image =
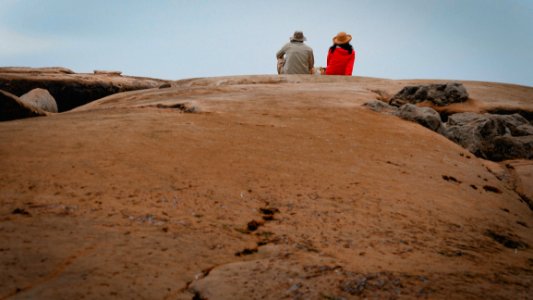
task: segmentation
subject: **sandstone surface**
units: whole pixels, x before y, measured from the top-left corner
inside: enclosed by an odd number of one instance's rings
[[[375,112],[362,105],[374,99],[382,100],[409,85],[444,83],[430,80],[392,80],[357,77],[293,76],[270,76],[266,75],[193,79],[171,82],[165,87],[114,94],[66,112],[38,118],[0,122],[0,299],[355,299],[359,298],[498,299],[526,299],[533,294],[533,212],[527,202],[532,199],[533,165],[532,160],[515,160],[498,163],[480,159],[461,146],[427,128],[392,115]],[[533,88],[487,82],[461,82],[469,92],[469,100],[436,109],[440,114],[533,111]]]

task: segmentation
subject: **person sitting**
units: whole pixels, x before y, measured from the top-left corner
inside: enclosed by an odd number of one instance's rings
[[[327,57],[327,64],[325,74],[328,75],[343,75],[352,76],[353,68],[355,60],[355,51],[350,43],[352,36],[344,32],[339,32],[333,39],[333,45],[329,49]]]
[[[290,42],[286,44],[277,52],[276,56],[278,60],[278,74],[312,74],[314,67],[314,57],[312,48],[303,43],[306,39],[302,31],[295,31],[292,37],[290,37]]]

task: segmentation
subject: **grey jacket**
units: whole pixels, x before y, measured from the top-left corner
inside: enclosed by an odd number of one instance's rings
[[[285,59],[285,63],[282,69],[282,74],[311,74],[312,70],[314,66],[314,57],[312,48],[306,45],[302,42],[291,42],[286,44],[277,52],[276,56],[278,59],[283,58]]]

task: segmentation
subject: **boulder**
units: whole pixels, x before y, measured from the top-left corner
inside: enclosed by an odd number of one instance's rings
[[[533,159],[533,135],[525,136],[518,136],[518,137],[506,135],[507,136],[498,136],[493,138],[491,142],[485,144],[484,153],[487,159],[494,161],[500,161],[514,159]]]
[[[533,126],[525,118],[518,114],[508,115],[480,114],[472,113],[459,113],[450,116],[442,131],[447,138],[459,144],[479,157],[495,161],[499,161],[511,159],[531,159],[533,156]]]
[[[58,112],[57,103],[53,97],[46,89],[36,88],[25,94],[20,96],[20,100],[25,103],[31,106],[36,107],[49,112],[56,113]]]
[[[394,106],[388,104],[382,101],[376,100],[372,100],[370,101],[365,103],[362,105],[376,112],[385,113],[395,115],[397,115],[398,111],[398,108]]]
[[[433,109],[429,107],[418,107],[412,104],[405,104],[399,108],[398,116],[406,120],[415,122],[421,125],[434,131],[439,132],[441,128],[442,122],[439,113]]]
[[[462,83],[446,83],[444,84],[437,84],[413,86],[409,86],[405,87],[390,99],[389,104],[399,107],[400,106],[407,103],[415,104],[421,102],[428,101],[438,106],[443,106],[454,103],[458,103],[466,101],[469,97],[468,92]]]
[[[39,108],[34,106],[28,105],[22,101],[16,96],[6,91],[0,90],[0,121],[5,121],[18,119],[39,116],[44,116],[48,114]]]

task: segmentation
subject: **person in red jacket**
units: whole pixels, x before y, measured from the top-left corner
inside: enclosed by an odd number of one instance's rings
[[[355,60],[355,51],[350,43],[352,36],[344,32],[339,32],[333,39],[333,44],[330,48],[328,52],[327,61],[327,65],[325,73],[327,75],[347,75],[351,77]]]

